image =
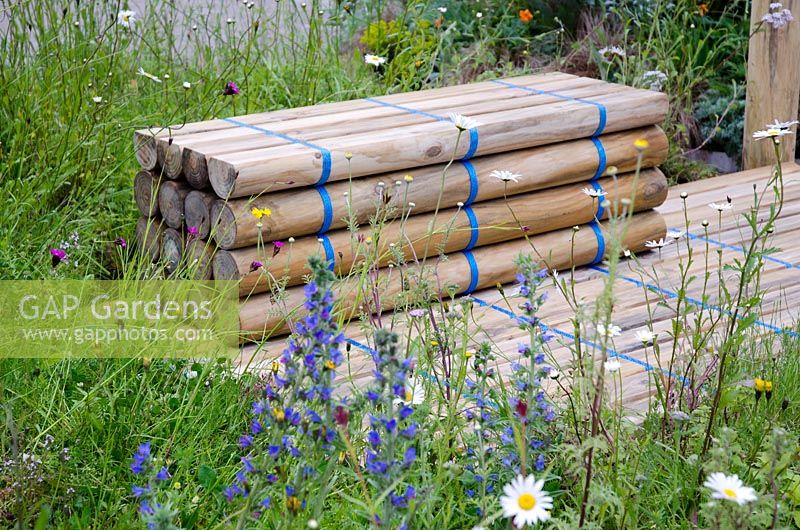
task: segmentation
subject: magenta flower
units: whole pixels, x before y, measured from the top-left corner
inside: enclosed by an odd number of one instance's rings
[[[195,238],[199,236],[199,230],[194,226],[189,226],[187,229],[187,233],[190,239]]]
[[[273,244],[276,248],[283,248],[285,244],[283,241],[274,241]]]
[[[50,248],[49,252],[52,258],[52,267],[55,268],[59,263],[68,261],[68,257],[67,253],[63,250],[58,248]]]
[[[239,94],[240,90],[236,83],[232,81],[228,81],[223,90],[223,95],[227,96],[231,96]]]
[[[256,260],[251,262],[250,269],[251,272],[255,271],[263,267],[263,263],[259,261]]]
[[[127,240],[121,237],[119,237],[115,239],[114,243],[123,249],[127,247]]]

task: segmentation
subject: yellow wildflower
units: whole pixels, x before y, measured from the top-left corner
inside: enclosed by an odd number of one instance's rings
[[[273,411],[273,413],[276,421],[281,422],[285,419],[285,414],[283,410],[279,408],[278,408]]]
[[[640,139],[635,140],[634,145],[638,151],[643,151],[649,148],[650,142],[643,138],[638,138]]]
[[[271,216],[272,212],[269,208],[259,208],[253,207],[251,210],[251,214],[258,220],[262,219],[262,217],[267,217]]]

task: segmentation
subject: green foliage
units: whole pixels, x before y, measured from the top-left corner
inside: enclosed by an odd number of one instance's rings
[[[744,121],[745,99],[743,94],[735,98],[731,91],[722,92],[713,89],[704,93],[698,98],[694,115],[698,123],[700,138],[704,140],[708,138],[712,139],[706,144],[709,150],[723,151],[733,158],[738,158],[741,154],[744,130]]]

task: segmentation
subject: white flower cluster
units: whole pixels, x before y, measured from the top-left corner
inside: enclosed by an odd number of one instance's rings
[[[785,26],[790,22],[794,20],[794,17],[789,9],[785,9],[781,3],[775,2],[770,4],[768,13],[763,16],[761,20],[775,29],[781,28]]]
[[[664,72],[657,70],[650,70],[652,71],[647,71],[642,74],[642,80],[645,85],[647,85],[650,90],[657,91],[661,91],[665,82],[667,81],[667,76]]]

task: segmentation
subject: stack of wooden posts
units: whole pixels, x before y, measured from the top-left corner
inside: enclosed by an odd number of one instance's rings
[[[285,332],[294,311],[302,306],[302,287],[307,257],[318,252],[340,276],[352,276],[338,286],[344,315],[395,308],[409,282],[426,282],[435,271],[437,285],[463,293],[514,280],[514,258],[519,252],[536,253],[545,267],[561,269],[600,261],[605,251],[605,204],[630,199],[637,216],[626,236],[625,246],[634,251],[644,250],[646,241],[665,236],[665,222],[651,209],[665,201],[668,183],[656,166],[665,159],[669,143],[657,125],[666,117],[667,101],[663,94],[560,73],[551,73],[207,121],[170,128],[138,131],[135,136],[136,156],[143,168],[135,178],[135,199],[143,216],[137,227],[137,240],[154,261],[161,260],[169,272],[184,267],[197,277],[239,280],[242,299],[241,330],[259,336]],[[368,283],[357,278],[366,259],[385,268],[372,272]],[[381,297],[365,299],[364,284],[380,285]],[[497,170],[519,175],[505,180],[491,174]],[[279,300],[272,294],[277,284],[287,288]],[[453,114],[473,119],[457,127]],[[372,225],[377,215],[382,218],[379,236]],[[587,225],[575,233],[573,226]]]

